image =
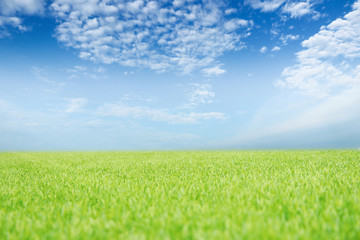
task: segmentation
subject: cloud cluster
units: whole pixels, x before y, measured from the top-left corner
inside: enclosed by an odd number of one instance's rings
[[[338,18],[328,25],[322,27],[318,33],[301,43],[305,49],[297,53],[297,64],[293,66],[285,68],[282,74],[283,80],[278,82],[280,86],[297,89],[308,94],[324,97],[341,89],[347,89],[360,85],[360,1],[356,1],[353,6],[353,10],[347,14],[342,18]]]
[[[16,28],[21,31],[25,31],[28,29],[22,25],[22,19],[17,16],[22,15],[28,15],[41,14],[44,9],[42,0],[0,0],[0,38],[9,35],[8,27]]]
[[[220,75],[226,73],[226,70],[222,69],[221,66],[222,65],[216,65],[216,66],[205,68],[201,71],[207,76],[216,75]]]
[[[299,39],[300,36],[298,35],[294,35],[290,34],[284,35],[282,34],[280,37],[281,42],[282,40],[283,45],[287,45],[289,41],[293,41]]]
[[[281,9],[281,13],[284,14],[288,15],[292,18],[299,18],[306,15],[312,15],[315,19],[319,17],[321,15],[313,9],[314,4],[319,1],[313,0],[302,0],[298,1],[290,0],[245,0],[245,3],[249,5],[253,8],[256,9],[260,9],[260,11],[265,12],[271,12],[276,10]]]
[[[12,28],[17,29],[21,31],[26,31],[27,29],[26,27],[22,25],[22,19],[19,18],[14,16],[1,16],[0,14],[0,39],[5,37],[9,37],[10,35],[9,28]]]
[[[210,84],[206,84],[192,83],[191,88],[187,91],[186,95],[188,99],[190,107],[196,106],[200,104],[203,104],[210,103],[214,102],[215,94],[213,90],[212,92],[212,87]]]
[[[8,34],[7,30],[6,32],[6,27],[9,26],[14,27],[12,28],[17,28],[20,30],[25,30],[24,26],[21,25],[22,21],[20,18],[13,16],[1,16],[0,14],[0,37],[9,35]]]
[[[143,119],[160,122],[166,122],[170,124],[192,124],[199,123],[200,120],[204,120],[217,119],[219,120],[227,118],[225,114],[220,112],[205,112],[201,113],[197,112],[193,112],[187,113],[183,112],[173,113],[167,109],[156,109],[143,106],[130,106],[124,103],[120,102],[121,103],[109,104],[104,104],[98,108],[97,114],[101,116],[108,116],[124,118]]]
[[[278,46],[274,46],[271,51],[274,52],[280,51],[281,49],[282,48]]]
[[[253,26],[252,21],[230,17],[225,14],[225,9],[221,2],[211,1],[178,0],[171,2],[166,1],[132,0],[127,1],[117,0],[55,0],[51,6],[54,14],[58,20],[59,24],[56,30],[56,36],[58,40],[67,46],[77,49],[81,58],[106,63],[116,62],[126,66],[137,66],[148,67],[157,71],[165,71],[171,69],[179,70],[184,73],[189,73],[196,69],[203,69],[209,73],[219,74],[225,72],[218,67],[217,57],[221,56],[226,51],[244,48],[241,38],[246,36],[246,32]]]
[[[316,19],[320,16],[320,14],[314,10],[312,9],[313,5],[314,4],[310,2],[312,1],[306,0],[308,1],[292,2],[287,2],[284,6],[282,10],[283,13],[289,14],[291,18],[299,18],[305,15],[313,15],[313,18]]]

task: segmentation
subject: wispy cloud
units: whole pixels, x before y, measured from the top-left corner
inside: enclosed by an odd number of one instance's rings
[[[286,121],[276,126],[270,130],[275,133],[298,130],[298,131],[317,128],[324,127],[334,124],[341,123],[360,117],[360,112],[358,111],[360,102],[360,88],[356,86],[356,88],[345,90],[339,94],[337,94],[315,104],[304,111],[297,116]]]
[[[215,94],[210,84],[206,84],[192,83],[191,85],[190,83],[190,88],[186,90],[186,95],[188,99],[190,107],[196,106],[200,104],[203,104],[210,103],[214,102]]]
[[[0,38],[8,37],[10,34],[7,28],[10,26],[11,27],[16,28],[21,31],[25,31],[27,30],[25,26],[22,25],[22,20],[19,18],[14,16],[8,17],[10,16],[1,16],[0,14]]]
[[[108,104],[104,104],[98,108],[97,114],[101,116],[110,116],[123,118],[144,119],[160,122],[166,122],[170,124],[194,124],[198,123],[202,120],[208,120],[212,119],[223,120],[227,118],[226,114],[219,112],[191,112],[187,113],[185,112],[181,112],[173,113],[167,109],[153,108],[142,106],[130,106],[120,102],[121,103]]]
[[[72,98],[74,99],[70,99],[66,110],[64,111],[67,113],[73,113],[81,111],[83,107],[84,107],[87,102],[87,99],[85,98]]]
[[[160,1],[144,1],[140,0],[132,1],[85,1],[55,0],[51,6],[59,24],[57,28],[56,35],[59,41],[78,50],[80,58],[107,63],[117,62],[125,66],[144,66],[159,71],[165,71],[171,69],[179,70],[184,73],[189,73],[196,69],[209,68],[214,67],[217,58],[227,51],[240,49],[244,47],[241,40],[252,27],[252,21],[243,19],[231,19],[225,18],[223,5],[212,1],[205,1],[201,3],[190,1],[175,1],[171,4]]]
[[[37,67],[38,66],[33,66],[31,69],[31,70],[34,75],[38,80],[51,85],[55,87],[60,88],[66,85],[66,83],[64,82],[60,82],[49,79],[47,71],[43,68]]]
[[[279,51],[282,49],[278,46],[274,46],[271,51],[274,52]]]
[[[89,70],[87,67],[78,65],[75,65],[75,66],[71,68],[66,70],[67,73],[69,73],[68,79],[74,79],[82,77],[85,78],[98,79],[102,79],[107,78],[106,72],[106,68],[102,67],[90,68]]]

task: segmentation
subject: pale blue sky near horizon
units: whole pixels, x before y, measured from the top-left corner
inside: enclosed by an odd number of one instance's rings
[[[171,1],[125,0],[0,0],[0,151],[87,150],[154,150],[199,149],[283,149],[360,148],[360,0],[246,0],[242,1],[180,0]]]

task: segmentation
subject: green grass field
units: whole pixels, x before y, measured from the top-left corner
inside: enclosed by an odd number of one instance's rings
[[[360,239],[360,151],[272,151],[206,152],[93,152],[71,153],[0,153],[0,239],[215,239]]]

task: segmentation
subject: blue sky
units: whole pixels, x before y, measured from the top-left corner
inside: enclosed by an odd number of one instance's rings
[[[358,148],[360,143],[360,0],[269,0],[219,1],[177,0],[173,1],[119,0],[0,0],[0,151],[29,150],[125,150],[174,149],[225,149]]]

